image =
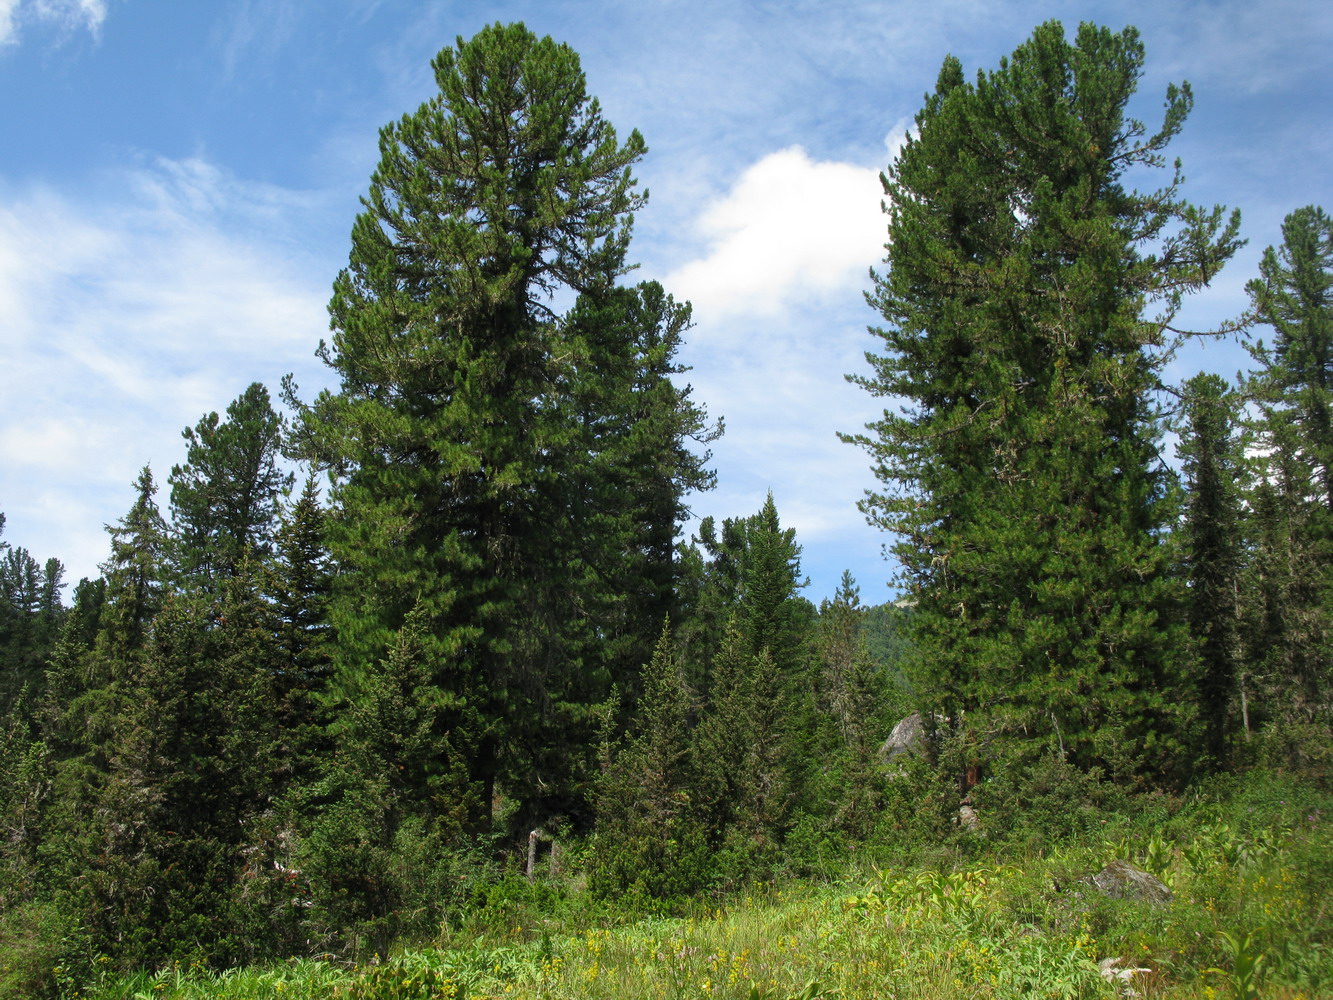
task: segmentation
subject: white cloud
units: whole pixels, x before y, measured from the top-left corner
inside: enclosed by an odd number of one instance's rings
[[[908,141],[909,136],[913,135],[913,120],[906,118],[900,118],[884,138],[884,145],[888,157],[887,162],[891,164],[895,161]]]
[[[253,73],[255,64],[262,68],[273,60],[284,46],[296,36],[303,5],[292,0],[267,0],[257,3],[252,0],[242,0],[223,24],[220,42],[224,80],[234,80],[244,63]]]
[[[24,21],[45,23],[67,32],[85,29],[96,37],[107,14],[106,0],[0,0],[0,45],[17,43],[19,39],[19,26]]]
[[[744,172],[729,193],[706,208],[695,223],[708,248],[705,254],[675,270],[664,282],[676,295],[694,303],[696,315],[710,320],[725,315],[773,316],[814,295],[851,290],[863,282],[868,268],[881,258],[886,224],[878,208],[882,194],[877,170],[846,163],[813,161],[801,147],[796,146],[767,155]]]
[[[1173,79],[1185,76],[1197,86],[1201,80],[1248,95],[1271,94],[1304,89],[1308,82],[1322,89],[1325,85],[1328,44],[1333,40],[1333,14],[1326,5],[1302,0],[1267,0],[1259,4],[1249,0],[1225,0],[1208,4],[1207,16],[1202,16],[1197,4],[1161,4],[1154,12],[1161,36],[1168,40],[1157,72]]]
[[[38,17],[70,27],[84,27],[94,33],[98,31],[106,16],[106,0],[33,0],[32,9]]]
[[[48,189],[0,193],[0,346],[8,362],[0,368],[0,508],[9,518],[8,536],[43,558],[52,554],[67,562],[74,577],[92,572],[104,555],[105,539],[62,520],[62,511],[85,508],[95,498],[94,526],[120,518],[132,499],[130,485],[140,466],[150,461],[161,484],[183,453],[179,430],[210,410],[220,410],[253,380],[272,387],[290,369],[309,387],[322,379],[322,368],[310,355],[328,326],[324,307],[332,264],[301,244],[312,199],[300,193],[241,182],[202,161],[157,161],[114,180],[95,207]]]
[[[15,21],[19,0],[0,0],[0,46],[17,41],[17,33]]]

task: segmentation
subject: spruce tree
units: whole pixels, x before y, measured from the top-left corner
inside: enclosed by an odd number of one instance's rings
[[[800,574],[800,545],[796,542],[794,529],[783,527],[771,492],[759,512],[751,516],[724,519],[719,529],[714,517],[704,517],[690,545],[681,547],[680,605],[683,619],[682,642],[688,664],[695,668],[712,660],[724,643],[725,634],[737,614],[747,649],[754,655],[766,647],[786,676],[805,665],[804,646],[814,622],[815,608],[798,594],[808,583]]]
[[[1229,737],[1237,730],[1238,688],[1240,571],[1242,557],[1240,480],[1244,463],[1235,429],[1235,400],[1226,382],[1217,375],[1199,374],[1184,385],[1182,438],[1179,448],[1185,482],[1184,555],[1188,587],[1187,612],[1199,659],[1196,686],[1206,752],[1218,766],[1227,761]]]
[[[111,538],[111,554],[101,568],[107,582],[105,604],[101,614],[103,633],[99,640],[110,656],[133,652],[141,647],[147,627],[159,609],[164,598],[168,571],[169,535],[155,499],[157,488],[150,468],[145,465],[136,481],[137,498],[127,513],[116,525],[106,526]]]
[[[710,518],[701,524],[692,559],[694,574],[688,606],[695,617],[685,649],[690,657],[708,657],[692,671],[703,679],[703,704],[691,743],[699,784],[696,794],[712,846],[723,851],[720,875],[733,880],[771,871],[800,800],[826,761],[818,745],[819,706],[809,640],[814,629],[814,608],[797,593],[806,583],[800,572],[800,551],[793,529],[783,528],[771,493],[759,512],[748,517],[724,520],[720,535]]]
[[[48,559],[44,567],[23,547],[0,546],[0,718],[8,715],[26,688],[31,698],[39,697],[44,664],[57,635],[63,611],[60,600],[64,568],[57,559]]]
[[[1261,259],[1260,276],[1247,285],[1258,321],[1273,328],[1275,337],[1271,347],[1260,341],[1250,351],[1260,366],[1247,384],[1258,405],[1256,458],[1261,482],[1252,503],[1257,531],[1254,582],[1263,625],[1250,635],[1266,637],[1252,644],[1251,668],[1262,676],[1272,717],[1305,723],[1328,720],[1331,713],[1328,656],[1333,635],[1333,223],[1322,209],[1311,206],[1292,212],[1284,221],[1282,246],[1268,248]]]
[[[865,659],[864,610],[860,602],[859,588],[850,572],[845,570],[833,598],[820,603],[816,648],[820,667],[819,686],[821,706],[826,716],[834,722],[844,740],[850,741],[858,724],[855,688],[856,663]]]
[[[260,560],[270,555],[281,495],[291,486],[292,476],[277,465],[284,428],[282,419],[272,408],[268,391],[261,383],[253,383],[228,406],[224,420],[215,411],[204,416],[197,425],[181,432],[188,444],[186,463],[174,466],[169,479],[176,557],[181,573],[191,582],[215,589],[220,581],[238,573],[247,555]]]
[[[127,967],[158,964],[170,958],[202,957],[226,966],[269,954],[262,921],[241,920],[242,875],[256,820],[269,808],[275,731],[272,685],[279,663],[273,606],[260,596],[255,578],[242,572],[228,579],[220,595],[171,595],[155,618],[146,647],[132,662],[132,672],[116,681],[119,695],[113,729],[100,749],[107,765],[78,860],[85,872],[74,884],[94,946],[114,955]]]
[[[342,939],[351,950],[367,946],[381,953],[400,933],[437,927],[459,888],[456,862],[466,857],[462,848],[485,820],[481,787],[469,777],[469,763],[483,726],[467,699],[442,684],[441,668],[426,641],[429,621],[421,607],[408,614],[387,656],[360,676],[334,726],[335,745],[317,782],[306,791],[312,820],[299,855],[300,881],[310,889],[311,926],[331,943]]]
[[[746,530],[747,550],[741,574],[741,606],[752,651],[758,653],[766,648],[780,668],[790,675],[802,658],[802,647],[812,622],[810,603],[800,599],[798,592],[809,583],[800,574],[800,547],[795,540],[795,529],[782,527],[773,497],[770,491],[761,510],[748,521]]]
[[[116,952],[132,965],[152,951],[156,926],[151,915],[139,916],[160,860],[143,853],[141,833],[152,817],[141,810],[156,794],[138,782],[131,794],[119,779],[126,775],[124,751],[142,732],[126,722],[132,713],[147,711],[139,684],[151,659],[150,644],[154,623],[168,600],[168,533],[155,501],[156,487],[150,468],[144,467],[136,482],[136,498],[125,516],[107,529],[111,537],[111,556],[102,564],[103,582],[80,585],[70,618],[52,655],[46,677],[47,689],[40,711],[43,737],[51,752],[52,792],[41,856],[53,884],[65,899],[61,906],[77,916],[91,946]]]
[[[869,836],[882,795],[882,783],[877,752],[890,726],[885,718],[890,687],[885,664],[872,660],[868,640],[869,615],[860,602],[859,589],[849,571],[844,571],[834,598],[821,603],[814,643],[819,667],[815,688],[817,695],[821,772],[818,781],[826,801],[813,805],[827,812],[830,824],[859,840]]]
[[[595,790],[597,825],[589,856],[589,890],[603,899],[631,893],[666,899],[698,891],[708,878],[710,866],[698,793],[700,783],[693,764],[689,726],[690,692],[686,685],[667,624],[643,673],[643,690],[630,731],[618,747],[604,747],[603,767]]]
[[[1238,219],[1181,200],[1179,168],[1162,189],[1142,194],[1123,185],[1128,171],[1163,165],[1161,152],[1180,129],[1193,103],[1188,85],[1168,87],[1164,123],[1152,134],[1124,112],[1142,71],[1143,51],[1137,32],[1082,25],[1072,45],[1058,22],[1048,22],[996,69],[966,82],[960,62],[948,57],[902,152],[884,177],[889,227],[887,266],[869,300],[889,324],[876,332],[885,353],[868,355],[873,374],[854,379],[875,395],[902,401],[853,440],[869,449],[883,487],[861,504],[870,521],[899,535],[893,547],[909,597],[923,706],[974,732],[1038,736],[1085,767],[1105,760],[1099,741],[1153,769],[1170,761],[1181,680],[1182,625],[1169,616],[1174,599],[1159,538],[1166,517],[1164,473],[1157,456],[1159,416],[1152,402],[1181,295],[1204,286],[1236,248]]]
[[[280,620],[279,644],[283,652],[284,666],[274,681],[282,724],[283,744],[280,750],[294,780],[312,766],[324,744],[320,703],[328,684],[333,661],[328,609],[334,573],[325,541],[327,513],[320,504],[318,485],[313,475],[308,477],[299,498],[280,515],[280,524],[274,540],[275,560],[270,570],[268,586]]]

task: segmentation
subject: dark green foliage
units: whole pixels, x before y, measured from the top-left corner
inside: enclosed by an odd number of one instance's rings
[[[900,535],[894,547],[911,600],[917,689],[924,706],[976,729],[1043,737],[1085,767],[1099,761],[1092,735],[1119,725],[1119,741],[1137,749],[1143,769],[1161,771],[1174,757],[1184,640],[1161,543],[1166,485],[1157,457],[1158,417],[1152,403],[1171,317],[1183,294],[1203,286],[1235,249],[1238,218],[1191,206],[1178,197],[1179,171],[1162,190],[1141,195],[1122,186],[1130,168],[1161,166],[1161,151],[1179,130],[1193,102],[1188,87],[1169,87],[1164,122],[1154,135],[1123,113],[1141,72],[1143,49],[1133,28],[1117,33],[1084,24],[1070,45],[1060,24],[1049,21],[997,69],[966,83],[959,62],[947,59],[909,142],[884,178],[890,214],[888,266],[870,300],[890,324],[877,332],[887,352],[869,356],[874,374],[856,380],[875,395],[906,400],[853,440],[870,450],[884,488],[861,505],[870,521]],[[1144,318],[1154,303],[1164,315]]]
[[[793,698],[767,646],[754,653],[739,613],[725,632],[722,647],[714,659],[709,700],[692,738],[693,769],[698,778],[697,800],[714,850],[721,850],[720,873],[728,882],[770,872],[780,860],[780,848],[794,809],[793,773],[798,771],[790,716]]]
[[[1063,841],[1097,834],[1109,817],[1114,816],[1128,805],[1129,798],[1122,786],[1106,778],[1099,769],[1081,770],[1056,753],[1045,752],[1022,758],[1016,754],[996,764],[986,782],[973,789],[971,797],[977,813],[982,819],[986,836],[994,841],[1005,841],[1030,853],[1039,853]]]
[[[719,876],[730,882],[772,873],[781,862],[781,846],[814,776],[829,763],[817,745],[817,679],[809,651],[815,611],[797,592],[804,586],[794,529],[783,529],[771,494],[757,515],[724,520],[720,537],[710,518],[701,523],[699,539],[684,553],[691,572],[683,605],[695,615],[682,647],[703,695],[691,746],[698,783],[695,797],[712,847],[720,851]]]
[[[60,593],[64,586],[64,569],[58,559],[50,558],[43,567],[23,548],[12,548],[6,543],[0,543],[0,719],[13,713],[25,691],[32,700],[39,696],[45,662],[59,633],[64,617]]]
[[[328,607],[335,572],[325,543],[327,513],[321,506],[314,476],[308,477],[298,500],[282,512],[274,541],[275,557],[267,584],[279,618],[279,642],[283,664],[274,679],[281,736],[280,754],[287,783],[309,780],[321,752],[326,749],[320,700],[329,681],[333,656]]]
[[[430,622],[423,606],[410,612],[388,656],[372,671],[358,675],[358,687],[349,693],[335,730],[336,748],[317,783],[307,793],[314,820],[299,855],[296,878],[311,899],[310,927],[322,945],[354,953],[367,948],[382,953],[398,935],[433,928],[457,901],[457,872],[478,860],[470,855],[473,838],[490,818],[483,788],[470,777],[469,761],[483,735],[480,714],[438,663],[439,655],[426,643]]]
[[[1240,593],[1240,574],[1242,554],[1240,480],[1244,462],[1234,428],[1236,403],[1225,381],[1216,375],[1201,374],[1185,383],[1180,451],[1187,494],[1183,535],[1185,569],[1188,586],[1187,615],[1198,652],[1197,693],[1206,753],[1219,765],[1227,761],[1230,736],[1237,732]]]
[[[1258,321],[1273,328],[1275,340],[1270,349],[1260,341],[1252,351],[1261,368],[1249,386],[1265,406],[1266,420],[1292,423],[1300,440],[1303,459],[1310,469],[1310,496],[1317,496],[1326,508],[1333,511],[1333,223],[1322,209],[1309,205],[1290,214],[1283,222],[1283,245],[1266,249],[1260,264],[1260,277],[1247,285]]]
[[[35,713],[42,740],[29,740],[23,755],[42,780],[25,780],[26,799],[10,796],[12,806],[31,801],[37,808],[14,813],[40,836],[28,850],[41,873],[33,894],[52,901],[78,930],[69,946],[87,957],[102,952],[124,968],[189,957],[223,963],[253,960],[294,939],[281,931],[291,914],[252,889],[267,876],[261,859],[271,828],[272,797],[281,786],[274,687],[286,671],[277,606],[262,595],[260,576],[243,564],[208,592],[167,590],[166,531],[155,507],[151,474],[144,470],[131,512],[113,528],[105,582],[82,582],[46,673],[46,689]]]
[[[336,687],[350,692],[383,653],[411,607],[423,607],[425,652],[483,722],[467,757],[472,778],[517,798],[516,824],[580,811],[592,731],[591,706],[604,699],[616,673],[636,670],[671,598],[670,544],[683,514],[683,493],[712,481],[683,441],[706,434],[703,415],[669,379],[679,370],[672,359],[689,314],[654,285],[620,289],[632,212],[641,202],[629,170],[645,149],[637,132],[622,145],[590,97],[575,53],[518,25],[494,25],[436,56],[437,96],[380,133],[381,159],[353,231],[349,267],[338,276],[330,306],[333,337],[321,352],[341,382],[303,411],[295,446],[334,474],[328,543],[339,570],[330,609],[336,640]],[[567,317],[555,313],[553,295],[578,296]]]
[[[671,378],[686,371],[673,360],[689,323],[690,307],[676,304],[657,283],[650,282],[631,288],[615,288],[600,296],[582,295],[565,321],[561,339],[570,361],[562,370],[563,389],[555,399],[570,427],[566,453],[559,458],[566,475],[553,515],[579,527],[559,540],[569,547],[560,562],[570,562],[581,575],[572,580],[586,633],[571,635],[570,651],[602,666],[618,684],[630,683],[651,654],[656,634],[675,604],[675,539],[688,513],[683,499],[688,492],[712,489],[716,476],[705,468],[709,456],[691,453],[687,441],[710,442],[721,433],[720,425],[708,427],[704,411],[689,400],[690,387],[678,388]]]
[[[227,408],[225,421],[215,412],[205,415],[194,428],[186,428],[182,435],[188,443],[186,462],[173,468],[169,478],[176,559],[181,573],[192,582],[209,587],[238,572],[246,557],[261,560],[270,555],[281,495],[292,483],[292,475],[278,469],[277,461],[284,431],[283,420],[273,411],[266,387],[254,382]]]
[[[97,748],[104,771],[97,793],[84,814],[68,860],[81,874],[70,886],[83,928],[95,949],[114,953],[125,966],[159,963],[170,958],[204,957],[219,962],[245,961],[268,952],[267,943],[235,935],[240,914],[233,909],[232,892],[246,866],[247,838],[255,821],[267,808],[274,733],[272,682],[275,673],[276,625],[271,605],[259,597],[253,580],[241,574],[229,581],[219,600],[173,596],[155,618],[144,650],[113,683],[115,714],[113,727]]]
[[[797,598],[798,591],[809,583],[800,576],[800,547],[795,540],[795,529],[781,527],[773,495],[769,493],[761,510],[744,523],[745,554],[741,563],[739,604],[750,649],[756,654],[765,649],[786,673],[794,672],[803,658],[802,646],[812,620],[810,604]]]
[[[45,824],[45,815],[52,789],[50,777],[50,755],[46,744],[39,739],[36,728],[26,717],[26,711],[18,711],[0,719],[0,782],[0,828],[5,832],[0,844],[0,913],[21,906],[37,897],[41,874],[38,852]]]
[[[496,26],[435,58],[439,96],[381,132],[381,162],[355,227],[349,267],[339,276],[330,306],[334,334],[323,355],[341,378],[340,392],[320,395],[300,428],[309,452],[345,476],[333,489],[340,512],[330,538],[342,581],[364,611],[335,603],[339,642],[349,656],[379,656],[407,612],[419,599],[451,631],[427,640],[451,657],[475,648],[476,668],[500,670],[511,636],[504,620],[508,591],[524,584],[523,547],[533,529],[532,508],[561,470],[546,467],[543,432],[551,427],[542,403],[556,374],[547,346],[552,330],[545,295],[561,286],[590,291],[607,286],[622,271],[628,212],[638,203],[625,169],[643,152],[637,133],[623,148],[586,94],[575,54],[518,26]]]
[[[588,95],[575,53],[520,26],[492,26],[436,57],[437,96],[382,131],[379,161],[330,304],[333,337],[321,350],[339,385],[300,410],[286,450],[330,475],[327,509],[313,474],[294,501],[276,459],[285,428],[259,383],[185,433],[189,453],[171,472],[172,528],[159,515],[147,467],[98,580],[80,582],[66,611],[62,566],[0,543],[0,993],[84,995],[99,973],[186,961],[222,966],[312,952],[377,962],[343,983],[354,995],[445,991],[444,972],[384,958],[404,941],[482,932],[516,938],[564,911],[627,918],[689,905],[687,895],[917,855],[946,866],[974,853],[1035,854],[1080,838],[1087,857],[1118,849],[1105,832],[1167,818],[1177,799],[1130,797],[1146,780],[1248,760],[1327,783],[1333,544],[1333,234],[1322,210],[1294,212],[1249,289],[1276,342],[1256,347],[1254,439],[1238,439],[1235,395],[1214,375],[1191,380],[1180,395],[1181,481],[1160,461],[1162,376],[1180,296],[1204,285],[1236,248],[1235,223],[1179,199],[1179,171],[1156,193],[1126,190],[1126,172],[1157,167],[1192,105],[1188,88],[1170,88],[1159,132],[1124,116],[1144,59],[1136,33],[1083,26],[1072,44],[1054,22],[972,84],[950,58],[885,183],[890,199],[889,265],[871,298],[887,323],[866,389],[905,404],[854,440],[870,449],[885,488],[862,505],[871,521],[899,532],[904,599],[867,609],[850,574],[818,610],[802,596],[801,549],[770,496],[755,515],[701,523],[692,546],[676,546],[689,492],[714,485],[704,446],[720,432],[675,378],[690,311],[653,282],[623,287],[640,137],[621,143]],[[1196,889],[1235,899],[1243,870],[1272,846],[1270,819],[1217,820],[1205,850],[1173,845],[1190,811],[1146,850]],[[1095,902],[1073,912],[1058,883],[1080,866],[1064,853],[994,905],[1093,925],[1131,953],[1133,906]],[[1315,814],[1286,819],[1304,912],[1325,916],[1327,836]],[[925,710],[925,751],[884,760],[884,737],[915,704]],[[1315,989],[1326,977],[1273,936],[1261,940],[1290,981]],[[1213,928],[1180,924],[1170,953],[1214,960]],[[551,861],[525,879],[512,860],[531,830]],[[1271,819],[1292,787],[1275,782],[1255,811]],[[909,892],[964,883],[880,878]],[[1040,954],[1055,927],[1017,936]]]
[[[44,693],[38,708],[42,739],[49,753],[50,803],[43,820],[44,838],[38,846],[39,858],[57,895],[66,898],[62,906],[82,921],[92,880],[84,878],[89,859],[97,855],[99,815],[111,793],[111,779],[124,713],[134,708],[132,698],[139,674],[145,667],[145,651],[151,624],[165,600],[167,533],[154,499],[156,489],[150,469],[144,468],[137,479],[137,497],[124,518],[107,528],[111,538],[111,555],[103,567],[103,580],[80,583],[68,621],[49,659]]]
[[[819,666],[816,691],[821,729],[822,778],[828,791],[829,825],[863,842],[874,829],[882,803],[884,778],[878,750],[897,719],[891,711],[897,658],[877,659],[871,650],[870,614],[860,603],[859,590],[849,572],[845,572],[833,599],[822,602],[815,642]]]
[[[709,455],[691,453],[687,441],[710,442],[721,432],[671,379],[685,370],[673,360],[689,321],[689,307],[676,304],[655,282],[581,295],[563,323],[555,346],[560,384],[550,397],[552,442],[545,462],[563,472],[533,507],[534,523],[544,525],[544,537],[525,540],[526,558],[537,560],[531,594],[516,607],[514,660],[533,664],[525,670],[528,705],[508,721],[511,761],[505,779],[506,790],[522,802],[509,821],[518,834],[562,816],[582,826],[589,820],[583,786],[594,768],[595,715],[592,709],[613,685],[636,692],[638,672],[651,655],[654,637],[673,608],[678,571],[674,560],[676,535],[688,512],[683,501],[687,492],[712,488],[714,477],[705,467]],[[541,682],[531,682],[534,665]]]
[[[866,662],[864,618],[865,611],[860,602],[859,590],[849,571],[845,571],[833,599],[821,602],[818,635],[818,655],[821,663],[820,684],[822,707],[836,725],[843,739],[850,742],[863,717],[859,704],[859,690],[863,685],[858,676],[858,665]]]
[[[65,613],[61,600],[61,591],[64,587],[64,569],[59,560],[50,557],[43,567],[24,547],[14,548],[8,542],[0,541],[0,722],[19,712],[21,700],[30,705],[40,697],[45,663],[59,633]],[[5,516],[0,512],[0,536],[4,532]]]
[[[752,516],[725,519],[719,529],[713,517],[704,517],[690,546],[681,546],[681,584],[680,609],[685,621],[681,643],[690,665],[705,664],[721,649],[726,631],[737,614],[747,649],[754,654],[767,647],[785,674],[805,665],[804,645],[814,618],[814,608],[797,594],[808,582],[800,577],[800,546],[796,543],[794,529],[783,528],[771,493],[760,511]],[[699,680],[706,689],[707,681],[702,675]]]
[[[698,782],[690,753],[689,714],[690,696],[673,649],[669,628],[664,628],[651,660],[644,670],[643,689],[633,727],[620,745],[605,747],[603,768],[595,789],[596,831],[590,848],[588,886],[594,898],[605,899],[627,895],[669,900],[701,889],[711,877],[709,852],[694,795]]]
[[[101,568],[107,582],[107,596],[101,619],[103,631],[99,638],[120,650],[135,650],[142,644],[146,628],[161,604],[166,584],[169,546],[167,529],[155,500],[157,489],[150,468],[145,465],[136,482],[137,497],[126,516],[114,526],[106,526],[111,538],[111,555]]]
[[[1251,376],[1248,388],[1258,402],[1256,484],[1251,502],[1254,548],[1247,612],[1251,642],[1247,662],[1263,694],[1260,712],[1295,723],[1328,725],[1330,718],[1328,656],[1333,626],[1333,433],[1329,420],[1333,399],[1333,224],[1321,209],[1309,207],[1293,212],[1284,222],[1282,247],[1267,249],[1260,264],[1261,277],[1248,285],[1258,321],[1272,327],[1276,336],[1271,348],[1260,342],[1251,349],[1260,369]]]

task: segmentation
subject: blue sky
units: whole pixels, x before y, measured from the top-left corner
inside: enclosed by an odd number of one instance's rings
[[[1185,315],[1200,328],[1245,308],[1244,286],[1287,212],[1312,202],[1333,209],[1332,5],[1313,0],[1088,3],[986,0],[656,0],[469,3],[402,0],[0,0],[0,439],[0,510],[7,514],[6,541],[66,562],[71,580],[93,574],[108,550],[103,526],[127,510],[137,469],[150,462],[161,483],[184,454],[180,429],[228,403],[255,379],[271,386],[292,371],[307,395],[330,381],[313,350],[326,331],[329,284],[346,258],[351,222],[377,157],[376,130],[430,96],[433,53],[489,22],[519,20],[576,48],[606,116],[622,133],[638,127],[650,149],[636,174],[652,196],[637,221],[630,257],[696,310],[685,355],[696,398],[727,421],[727,436],[713,447],[720,488],[693,501],[696,512],[724,517],[756,512],[771,488],[784,521],[797,529],[814,600],[830,593],[844,567],[852,570],[869,602],[891,597],[881,535],[865,525],[854,503],[873,484],[865,455],[835,438],[875,417],[877,403],[841,377],[860,370],[875,316],[861,300],[885,238],[877,178],[949,52],[971,72],[993,67],[1046,18],[1139,27],[1148,52],[1144,79],[1131,111],[1153,124],[1168,81],[1190,80],[1197,108],[1170,153],[1182,157],[1191,200],[1240,207],[1248,246]],[[1234,341],[1189,344],[1170,369],[1176,379],[1206,368],[1232,376],[1248,359]]]

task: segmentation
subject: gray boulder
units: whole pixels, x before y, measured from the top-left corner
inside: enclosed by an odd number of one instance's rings
[[[914,712],[897,723],[888,738],[880,747],[880,757],[886,763],[891,763],[907,754],[921,755],[926,734],[923,718],[921,712]]]
[[[1099,891],[1113,899],[1129,899],[1146,901],[1158,905],[1166,905],[1172,902],[1174,897],[1170,889],[1156,877],[1123,860],[1113,860],[1100,871],[1088,878],[1092,885]]]

